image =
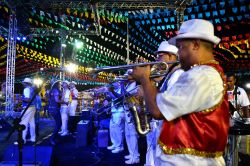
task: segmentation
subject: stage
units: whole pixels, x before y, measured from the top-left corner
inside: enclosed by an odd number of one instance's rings
[[[53,120],[49,118],[40,118],[40,126],[39,135],[37,141],[35,145],[28,142],[24,145],[23,152],[23,163],[27,165],[28,160],[30,160],[28,164],[37,163],[37,165],[47,166],[48,160],[51,166],[67,166],[71,165],[78,166],[85,166],[96,165],[100,166],[127,165],[123,162],[125,162],[124,156],[128,154],[127,148],[125,143],[125,148],[123,152],[116,154],[112,153],[104,147],[98,147],[97,137],[93,134],[92,138],[88,138],[87,144],[83,146],[80,146],[76,143],[77,139],[77,133],[71,134],[57,139],[58,143],[56,146],[51,146],[49,142],[49,137],[53,129]],[[0,160],[2,165],[10,163],[17,163],[18,159],[18,146],[13,144],[17,138],[17,134],[16,132],[12,135],[8,141],[4,140],[8,133],[8,130],[0,130]],[[139,143],[140,141],[141,160],[140,164],[133,164],[136,165],[144,165],[145,160],[146,146],[146,141],[145,137],[141,137]]]

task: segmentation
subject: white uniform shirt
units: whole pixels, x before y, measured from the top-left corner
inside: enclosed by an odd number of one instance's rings
[[[170,77],[169,79],[165,79],[164,82],[161,87],[160,90],[160,92],[166,83],[167,80],[167,89],[165,90],[167,90],[171,87],[172,87],[174,83],[178,80],[179,76],[185,71],[181,69],[177,69],[177,70],[173,72],[173,73]]]
[[[242,107],[249,106],[250,104],[248,97],[244,89],[240,87],[237,87],[237,105],[239,108]],[[235,99],[234,90],[230,91],[227,91],[228,97],[228,101],[232,103],[231,104],[235,107],[233,108],[236,108],[236,103]],[[240,116],[236,110],[233,114],[233,117],[236,118],[240,118]]]
[[[69,102],[70,96],[70,90],[68,89],[64,89],[63,91],[62,100],[65,102]],[[68,106],[69,105],[63,104],[60,105],[66,107],[64,106]]]
[[[163,93],[158,93],[156,98],[157,104],[161,112],[166,119],[170,121],[182,116],[194,112],[198,112],[210,108],[215,105],[219,103],[223,96],[223,82],[221,77],[217,71],[212,67],[204,65],[200,65],[202,66],[197,66],[181,74],[181,75],[175,83],[174,85],[173,85]],[[159,146],[157,145],[156,156],[165,162],[157,163],[160,165],[166,165],[166,163],[170,163],[174,165],[198,165],[224,165],[224,160],[222,157],[214,159],[212,158],[205,158],[189,155],[184,154],[172,155],[167,155],[163,153]]]
[[[239,87],[237,87],[237,105],[241,107],[249,106],[250,104],[247,94],[243,88]],[[236,107],[235,97],[233,93],[234,93],[234,90],[230,91],[227,91],[228,96],[228,100],[231,102],[234,107]]]
[[[120,112],[124,112],[123,106],[122,102],[116,103],[112,102],[116,99],[112,99],[111,108],[111,112],[113,113]],[[115,89],[115,92],[119,94],[121,94],[121,88],[117,88],[119,89]]]
[[[23,96],[26,98],[30,99],[31,98],[30,94],[31,96],[30,92],[30,88],[29,87],[25,87],[27,88],[24,88],[23,92]]]
[[[79,97],[78,96],[78,90],[75,88],[74,87],[71,91],[71,92],[75,98]],[[77,99],[72,99],[72,100],[76,100]]]

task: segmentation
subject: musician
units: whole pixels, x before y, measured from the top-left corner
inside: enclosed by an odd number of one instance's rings
[[[75,132],[76,128],[74,124],[76,120],[75,114],[76,116],[76,111],[78,103],[78,91],[76,87],[76,83],[77,84],[75,81],[71,81],[69,84],[70,93],[71,93],[72,100],[69,107],[69,130],[71,133]]]
[[[231,104],[232,106],[230,111],[232,115],[232,127],[235,128],[240,129],[244,127],[243,125],[246,124],[250,124],[249,105],[250,105],[248,97],[244,89],[240,87],[236,86],[236,78],[234,74],[228,72],[227,77],[227,84],[228,88],[227,90],[228,100]],[[225,156],[226,164],[229,166],[234,165],[234,162],[238,162],[238,158],[233,158],[238,155],[238,150],[235,148],[239,148],[240,144],[242,143],[241,141],[241,137],[242,136],[233,134],[235,135],[230,134],[228,138],[228,141],[227,148],[225,151]],[[235,124],[237,121],[239,125]],[[237,143],[235,146],[235,142]]]
[[[229,102],[234,106],[235,110],[238,110],[238,112],[236,111],[233,112],[233,117],[235,118],[239,118],[240,120],[240,115],[237,113],[241,113],[239,112],[242,111],[244,120],[246,124],[250,124],[250,118],[249,107],[250,103],[246,92],[243,88],[240,87],[235,85],[236,81],[235,75],[230,73],[228,74],[227,75],[227,79],[228,91],[227,89],[228,98]]]
[[[151,130],[152,131],[147,134],[147,146],[146,161],[145,166],[154,166],[155,164],[155,157],[157,141],[160,133],[162,122],[162,120],[157,120],[153,118],[150,123]],[[169,64],[169,67],[168,72],[165,77],[157,78],[154,79],[154,81],[158,82],[158,88],[160,93],[162,93],[173,86],[173,85],[184,71],[184,70],[179,67],[181,66],[176,63],[177,64]],[[159,46],[157,51],[155,53],[156,57],[156,61],[171,62],[177,61],[178,59],[178,49],[175,45],[170,45],[167,41],[163,41]]]
[[[125,139],[127,144],[129,155],[124,156],[125,159],[127,159],[127,161],[125,161],[125,164],[135,164],[140,162],[140,155],[138,149],[138,134],[136,130],[135,122],[132,114],[130,110],[129,111],[130,106],[129,105],[132,104],[134,107],[135,103],[129,103],[124,105],[125,113]],[[140,88],[136,83],[135,81],[129,81],[126,86],[125,88],[126,90],[126,95],[128,95],[134,97],[144,97],[139,95],[138,96],[139,88]]]
[[[52,116],[55,121],[55,124],[53,132],[51,136],[50,141],[51,145],[56,145],[56,137],[61,127],[62,123],[62,121],[60,111],[61,102],[60,98],[61,94],[60,85],[60,81],[51,81],[51,89],[49,93],[48,107],[48,111],[51,116]]]
[[[109,128],[111,141],[112,145],[107,147],[107,149],[112,150],[111,152],[114,153],[118,153],[124,150],[123,144],[124,134],[124,119],[125,117],[123,103],[123,98],[125,90],[124,87],[124,83],[122,82],[116,82],[112,84],[114,85],[109,87],[108,96],[110,96],[112,99],[112,103],[111,114],[110,124]]]
[[[76,88],[76,83],[75,81],[71,81],[69,84],[69,88],[71,93],[72,100],[70,104],[70,108],[69,113],[70,116],[75,116],[75,114],[77,106],[78,90]]]
[[[6,82],[4,82],[1,84],[0,99],[0,111],[6,110],[5,109],[5,102],[6,98],[5,100],[6,93],[5,95],[6,91]]]
[[[159,137],[156,152],[156,158],[155,165],[159,166],[174,165],[183,165],[187,166],[200,165],[226,165],[222,155],[226,145],[229,126],[229,114],[227,97],[225,92],[226,88],[223,72],[217,61],[214,60],[213,50],[214,44],[218,44],[220,39],[214,35],[214,26],[208,21],[200,19],[194,19],[183,22],[180,28],[179,33],[176,37],[171,38],[168,42],[177,46],[181,66],[185,71],[178,79],[173,86],[162,93],[157,93],[157,89],[151,84],[150,78],[150,67],[135,67],[131,75],[134,79],[140,82],[143,88],[146,107],[154,118],[159,119],[163,119],[162,129]]]
[[[61,131],[58,133],[62,136],[64,136],[68,135],[68,122],[70,101],[70,97],[69,82],[65,80],[65,81],[62,82],[62,89],[61,106],[60,111],[61,115],[62,123]]]
[[[22,118],[21,122],[19,123],[25,125],[25,129],[23,132],[23,139],[24,143],[26,142],[26,138],[28,129],[29,126],[30,136],[30,141],[34,143],[36,139],[35,126],[35,122],[36,104],[36,100],[34,99],[27,110],[26,111]],[[23,111],[31,101],[32,98],[35,94],[35,88],[31,85],[33,85],[32,80],[29,78],[25,78],[22,82],[22,83],[24,87],[22,99],[22,103]]]

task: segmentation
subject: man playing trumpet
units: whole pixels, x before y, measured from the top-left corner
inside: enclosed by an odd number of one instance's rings
[[[187,166],[202,165],[226,165],[222,155],[226,145],[229,126],[229,114],[228,103],[226,95],[226,84],[222,68],[219,66],[218,62],[214,60],[213,49],[214,45],[219,43],[220,39],[214,35],[214,26],[208,21],[200,19],[185,21],[181,26],[178,35],[167,42],[177,46],[181,66],[185,71],[178,79],[174,85],[162,93],[158,93],[157,89],[151,84],[150,75],[150,67],[135,67],[131,75],[134,79],[140,82],[144,92],[145,103],[147,108],[155,119],[163,119],[163,123],[156,151],[156,158],[155,165],[159,166],[174,165],[183,165]]]
[[[151,133],[150,131],[147,135],[147,146],[146,161],[145,166],[154,166],[155,164],[155,156],[156,150],[157,140],[159,136],[162,124],[162,120],[157,120],[153,118],[150,123]],[[157,77],[153,79],[158,85],[157,86],[158,89],[160,93],[162,93],[173,86],[173,85],[177,80],[182,73],[184,72],[177,63],[175,64],[169,64],[168,67],[168,71],[166,75],[161,77]],[[177,62],[178,58],[178,49],[175,45],[170,45],[167,41],[163,41],[159,46],[157,51],[155,53],[156,57],[156,61],[169,62]]]

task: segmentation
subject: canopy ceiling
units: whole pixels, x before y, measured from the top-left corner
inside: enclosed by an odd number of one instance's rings
[[[33,76],[42,67],[58,67],[60,60],[60,44],[66,44],[63,53],[66,62],[73,61],[84,68],[90,66],[112,66],[126,64],[127,54],[127,34],[129,34],[129,56],[130,62],[134,62],[141,57],[148,61],[154,60],[154,54],[160,42],[168,39],[176,35],[182,18],[185,20],[196,18],[201,18],[211,21],[215,27],[215,34],[222,39],[221,43],[216,47],[214,53],[215,57],[221,64],[226,72],[235,72],[247,79],[249,77],[250,65],[250,49],[249,45],[250,35],[250,5],[248,0],[210,0],[176,1],[172,0],[166,1],[122,1],[84,1],[26,0],[14,0],[10,1],[0,1],[0,74],[1,80],[5,80],[6,74],[6,64],[8,28],[9,17],[12,13],[16,13],[18,33],[17,39],[15,76],[17,81],[27,76]],[[89,83],[94,84],[98,82],[106,82],[105,74],[95,78],[90,77],[83,72],[76,74],[66,75],[69,79],[73,79],[79,82]],[[83,41],[83,48],[77,49],[73,44],[77,41]],[[178,17],[183,9],[184,11],[183,17]]]

